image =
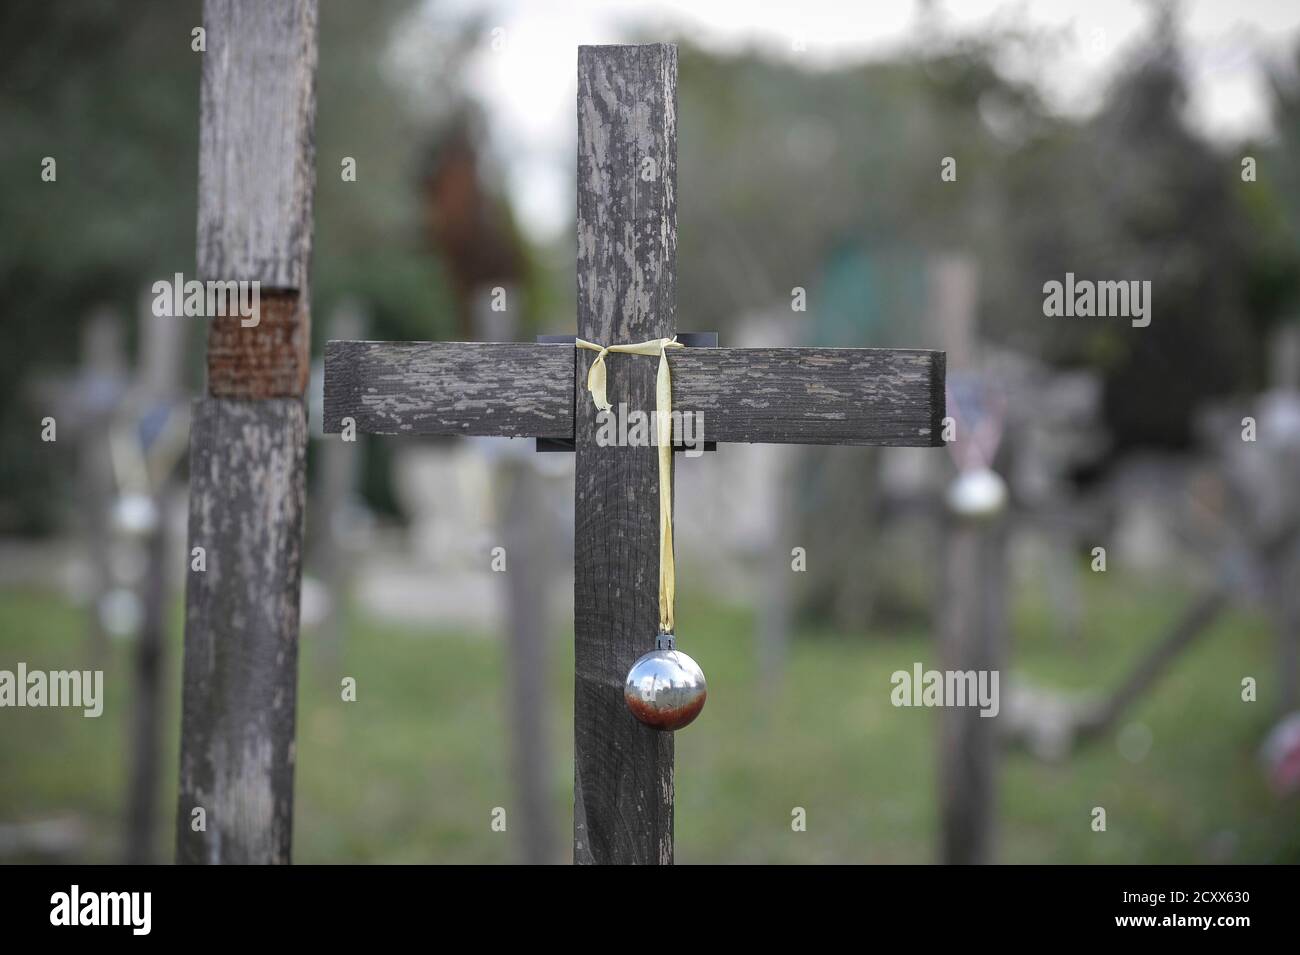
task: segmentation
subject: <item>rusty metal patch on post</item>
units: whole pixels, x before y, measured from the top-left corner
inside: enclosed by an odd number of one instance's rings
[[[214,397],[253,399],[303,396],[309,375],[310,322],[307,308],[296,290],[263,290],[260,294],[259,320],[256,325],[245,326],[239,315],[216,317],[211,320],[208,343],[208,393]]]

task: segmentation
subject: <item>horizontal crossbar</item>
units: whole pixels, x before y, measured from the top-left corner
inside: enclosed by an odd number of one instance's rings
[[[936,351],[851,348],[688,348],[670,352],[674,408],[702,415],[705,439],[722,442],[921,446],[940,446],[945,403],[945,354]],[[354,418],[359,433],[414,434],[573,438],[576,350],[565,344],[330,341],[326,346],[324,431],[339,433],[344,416]],[[618,361],[609,362],[610,400],[618,404]]]

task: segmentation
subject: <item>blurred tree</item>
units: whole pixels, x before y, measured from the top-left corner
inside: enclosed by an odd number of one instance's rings
[[[1172,6],[1155,6],[1150,33],[1117,76],[1098,115],[1081,124],[1059,127],[1055,134],[1017,155],[1007,167],[1006,247],[1014,259],[1003,263],[1005,280],[994,283],[985,307],[1007,339],[1061,364],[1092,366],[1105,377],[1105,417],[1115,456],[1137,447],[1185,447],[1191,440],[1192,415],[1204,402],[1260,383],[1262,332],[1273,306],[1253,293],[1270,238],[1252,226],[1235,184],[1240,182],[1238,154],[1225,155],[1190,129],[1183,116],[1186,96],[1178,26]],[[1043,282],[1062,279],[1068,270],[1081,279],[1149,280],[1152,284],[1152,319],[1149,327],[1136,329],[1121,319],[1045,318],[1041,312]]]
[[[1105,419],[1116,455],[1139,446],[1185,447],[1198,405],[1261,384],[1263,331],[1294,299],[1300,202],[1300,87],[1289,72],[1277,76],[1279,142],[1258,184],[1240,183],[1240,152],[1212,144],[1188,127],[1176,8],[1156,3],[1148,32],[1114,79],[1096,116],[1079,119],[1054,114],[1031,85],[1013,80],[998,66],[1008,58],[1048,64],[1052,38],[1004,31],[963,39],[924,19],[911,53],[857,66],[811,70],[751,53],[722,57],[682,43],[680,47],[679,326],[722,329],[761,309],[784,315],[793,287],[805,287],[813,338],[828,345],[937,345],[927,321],[926,262],[950,250],[972,255],[980,275],[980,335],[1063,366],[1094,368],[1105,377]],[[1042,315],[1043,284],[1070,271],[1080,278],[1151,280],[1155,313],[1151,326],[1137,330],[1122,319],[1048,319]],[[805,517],[805,533],[830,541],[867,491],[873,465],[861,456],[834,465],[857,470],[837,477],[829,469],[841,456],[812,452],[809,479],[828,492]],[[863,609],[860,560],[822,560],[832,577],[808,573],[807,607]],[[946,156],[955,160],[956,182],[940,178]]]
[[[0,11],[0,171],[8,186],[0,194],[0,299],[7,315],[8,346],[0,351],[0,439],[11,452],[0,456],[0,528],[9,531],[47,527],[53,516],[51,489],[69,488],[60,478],[72,470],[67,454],[52,468],[55,445],[44,455],[16,449],[33,449],[41,413],[28,404],[25,386],[35,372],[74,363],[78,328],[91,307],[111,303],[133,316],[145,279],[193,269],[199,55],[190,50],[190,29],[199,23],[199,2],[151,4],[148,17],[123,2],[52,3],[30,2],[6,3]],[[56,181],[41,181],[42,160],[55,159]]]
[[[28,381],[76,361],[77,330],[90,308],[107,303],[134,317],[142,290],[159,278],[194,271],[199,83],[202,53],[191,50],[191,31],[202,22],[200,0],[142,4],[111,0],[58,4],[19,0],[0,7],[0,173],[11,186],[0,193],[0,292],[12,338],[0,354],[0,440],[9,448],[32,448],[42,415],[27,402]],[[320,12],[320,57],[318,78],[316,230],[312,274],[313,313],[326,316],[341,296],[355,296],[370,305],[375,337],[436,338],[453,328],[454,304],[438,262],[422,231],[418,194],[421,156],[439,114],[426,108],[430,93],[457,87],[445,73],[461,67],[454,57],[425,70],[424,104],[400,84],[402,70],[392,62],[391,47],[417,4],[412,0],[380,0],[365,4],[323,0]],[[49,454],[9,453],[0,458],[0,532],[32,532],[52,526],[61,494],[67,500],[70,462],[52,445]],[[42,158],[56,159],[57,181],[41,182]],[[344,182],[341,172],[344,156],[356,160],[356,182]],[[203,362],[191,354],[191,380],[198,382]],[[326,331],[318,321],[315,336],[318,346]],[[367,485],[383,489],[382,478]]]
[[[1239,171],[1242,158],[1255,158],[1256,182],[1243,181],[1238,172],[1236,190],[1256,237],[1256,256],[1251,262],[1251,280],[1249,290],[1253,311],[1285,321],[1300,322],[1300,238],[1300,42],[1296,43],[1290,62],[1277,64],[1270,74],[1270,89],[1272,94],[1274,135],[1269,141],[1244,144],[1239,155],[1232,155]]]
[[[1003,38],[955,41],[951,48],[849,67],[813,71],[751,53],[723,58],[684,43],[680,47],[679,144],[679,296],[682,327],[726,327],[747,311],[788,302],[795,285],[809,290],[808,311],[828,344],[916,343],[925,304],[921,297],[923,261],[928,249],[974,244],[994,219],[990,209],[1000,166],[1020,141],[1049,122],[1034,90],[1003,78],[993,64]],[[940,181],[943,158],[957,159],[958,182]],[[998,134],[990,126],[989,115],[998,116]]]
[[[950,249],[972,249],[992,258],[1000,235],[1001,169],[1022,143],[1054,125],[1033,89],[1007,79],[993,66],[1006,37],[949,41],[930,35],[921,49],[895,59],[817,72],[752,54],[720,58],[683,44],[679,50],[679,327],[730,330],[754,311],[809,321],[797,338],[816,344],[938,346],[927,319],[931,304],[925,294],[929,260]],[[808,449],[801,455],[799,539],[818,541],[818,557],[801,577],[800,608],[849,632],[859,632],[874,607],[874,575],[860,530],[873,520],[876,458],[858,450]],[[791,309],[791,289],[807,289],[807,316]],[[947,157],[955,160],[956,182],[941,178]]]
[[[414,0],[384,0],[360,4],[337,0],[322,0],[320,15],[320,52],[318,74],[316,229],[313,274],[314,313],[326,314],[340,296],[364,300],[370,309],[374,338],[432,339],[442,337],[454,329],[455,302],[441,264],[430,249],[422,228],[420,186],[423,157],[429,137],[435,135],[442,114],[422,112],[391,57],[392,43],[418,14]],[[461,66],[458,60],[426,68],[424,97],[448,99],[459,85],[451,71]],[[343,159],[355,159],[356,181],[343,180]],[[318,325],[314,337],[319,345],[326,331]]]

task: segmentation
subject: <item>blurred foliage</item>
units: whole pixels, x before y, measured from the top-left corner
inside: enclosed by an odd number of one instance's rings
[[[317,179],[313,285],[314,340],[319,346],[328,336],[328,316],[342,297],[362,300],[369,313],[370,338],[427,339],[445,337],[450,330],[454,308],[446,279],[423,234],[422,205],[418,190],[432,129],[410,109],[411,104],[387,73],[387,51],[415,0],[389,0],[359,4],[328,0],[321,4],[317,100]],[[340,169],[344,156],[356,159],[357,182],[343,182]]]
[[[78,358],[75,334],[90,307],[111,303],[132,316],[146,279],[179,271],[194,272],[199,55],[190,51],[190,28],[199,23],[198,2],[148,4],[148,16],[139,6],[118,2],[46,3],[21,0],[0,6],[0,171],[7,185],[0,193],[0,296],[9,332],[7,347],[0,350],[0,440],[9,448],[33,449],[43,411],[32,407],[24,385],[54,367],[70,367]],[[54,446],[36,452],[0,455],[0,498],[6,502],[4,529],[33,529],[52,519],[52,490],[68,488],[60,476],[73,474],[69,456],[54,465]],[[42,159],[48,155],[57,161],[57,181],[41,182]]]
[[[810,71],[752,54],[723,58],[685,45],[680,52],[679,127],[679,281],[682,322],[729,325],[750,310],[789,306],[790,289],[801,285],[810,291],[809,308],[823,339],[835,343],[891,342],[915,337],[926,303],[915,295],[890,294],[889,282],[915,291],[924,249],[973,245],[979,228],[993,224],[979,215],[1009,148],[990,132],[982,117],[992,108],[1024,125],[1045,119],[1033,90],[1002,80],[992,65],[997,43],[964,43],[946,54],[877,62],[833,70]],[[846,270],[863,276],[863,295],[818,294]],[[944,156],[958,157],[959,184],[940,182],[940,163]]]
[[[1266,222],[1253,222],[1241,198],[1239,153],[1224,154],[1192,131],[1184,120],[1185,92],[1177,26],[1163,7],[1153,21],[1150,37],[1116,78],[1098,116],[1063,131],[1008,167],[1008,206],[1026,212],[1010,216],[1012,262],[1004,263],[1003,281],[994,282],[983,305],[992,314],[1016,316],[1029,341],[1013,337],[1008,343],[1037,352],[1061,364],[1093,367],[1105,377],[1104,417],[1112,436],[1112,454],[1138,447],[1185,447],[1192,440],[1192,415],[1204,402],[1264,386],[1264,332],[1296,294],[1295,284],[1277,288],[1273,297],[1258,294],[1268,250],[1278,248]],[[1042,281],[1062,279],[1068,270],[1080,277],[1151,280],[1153,320],[1147,328],[1133,329],[1124,320],[1044,319],[1038,311]]]
[[[9,185],[0,195],[0,293],[11,338],[0,354],[0,439],[8,447],[32,448],[46,409],[33,406],[31,383],[56,372],[71,373],[80,359],[76,334],[91,308],[109,305],[121,316],[128,342],[133,342],[141,291],[158,278],[178,272],[194,277],[197,197],[198,94],[202,54],[191,51],[191,30],[202,22],[200,1],[134,3],[102,0],[65,4],[17,0],[0,8],[0,171]],[[333,308],[344,296],[362,300],[370,315],[371,338],[446,338],[454,310],[437,257],[428,246],[418,191],[428,150],[438,131],[394,79],[385,55],[415,0],[383,0],[361,4],[323,0],[319,28],[316,224],[312,267],[313,339],[319,349]],[[76,468],[71,448],[50,446],[37,453],[0,455],[0,529],[8,532],[46,529],[70,496]],[[201,385],[203,332],[197,325],[190,337],[190,379],[196,390]],[[343,182],[339,173],[344,155],[357,159],[358,181]],[[49,155],[57,160],[57,182],[40,181],[41,159]]]
[[[1300,86],[1282,74],[1275,81],[1280,139],[1259,154],[1265,171],[1255,183],[1240,182],[1241,151],[1209,142],[1187,125],[1179,28],[1169,7],[1155,6],[1147,40],[1133,48],[1095,116],[1079,120],[1053,115],[1033,87],[1008,79],[997,66],[1008,50],[1034,54],[1036,37],[1005,33],[967,39],[930,36],[911,53],[859,66],[812,71],[752,54],[721,57],[684,44],[680,50],[679,131],[679,327],[730,329],[755,310],[788,315],[792,287],[806,287],[815,337],[825,345],[928,345],[925,270],[936,255],[953,251],[973,255],[980,269],[979,324],[985,337],[1065,366],[1091,366],[1106,379],[1106,417],[1117,453],[1136,446],[1186,446],[1192,413],[1201,402],[1264,385],[1265,330],[1297,309],[1300,249],[1295,239],[1300,203]],[[1155,311],[1152,326],[1136,331],[1120,319],[1045,319],[1042,284],[1069,271],[1082,278],[1151,280]],[[958,181],[942,182],[939,167],[947,155],[957,159]]]

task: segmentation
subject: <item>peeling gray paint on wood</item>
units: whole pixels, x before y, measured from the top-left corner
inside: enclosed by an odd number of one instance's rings
[[[201,279],[261,281],[269,307],[287,306],[264,330],[227,323],[209,338],[212,397],[196,403],[191,429],[190,546],[205,548],[207,570],[188,571],[176,860],[191,863],[288,863],[291,848],[298,619],[305,495],[306,412],[300,395],[306,374],[308,275],[312,221],[317,0],[206,0],[203,14],[208,43],[202,76],[197,261]],[[192,811],[200,806],[206,812],[206,832],[191,829]]]
[[[597,447],[595,410],[589,400],[575,404],[576,475],[575,564],[575,861],[582,863],[671,863],[673,859],[673,737],[636,722],[623,704],[622,683],[635,658],[653,648],[658,618],[658,474],[655,448]],[[577,300],[579,337],[602,343],[633,342],[670,335],[675,331],[676,173],[676,47],[664,43],[641,46],[579,47],[578,60]],[[652,410],[657,359],[641,356],[611,356],[611,399],[633,409]],[[595,354],[584,350],[578,357],[577,380],[583,381]],[[643,176],[647,156],[655,162],[654,176]]]
[[[288,863],[291,843],[298,620],[305,480],[306,415],[301,399],[249,401],[202,399],[195,403],[191,436],[189,542],[206,549],[206,572],[189,571],[187,586],[179,799],[177,820],[178,862]],[[205,808],[207,832],[191,831],[193,808]]]
[[[385,434],[424,434],[572,438],[575,347],[534,344],[329,341],[326,345],[323,428],[326,433],[339,433],[343,417],[354,417],[359,432]]]
[[[685,349],[671,353],[674,408],[701,414],[705,439],[721,442],[918,446],[940,446],[944,411],[944,354],[931,351],[851,348]]]
[[[726,442],[919,446],[940,446],[944,408],[944,353],[935,351],[849,348],[694,348],[670,351],[675,409],[702,413],[705,439]],[[585,399],[585,368],[575,377],[573,346],[549,344],[334,342],[326,347],[325,431],[338,432],[343,417],[352,416],[361,432],[573,438],[575,390]],[[625,375],[643,375],[646,362],[616,354],[607,361],[610,399],[620,393]]]
[[[202,14],[208,51],[202,55],[197,268],[200,279],[260,281],[265,288],[305,289],[311,245],[315,165],[314,138],[317,0],[205,0]]]

